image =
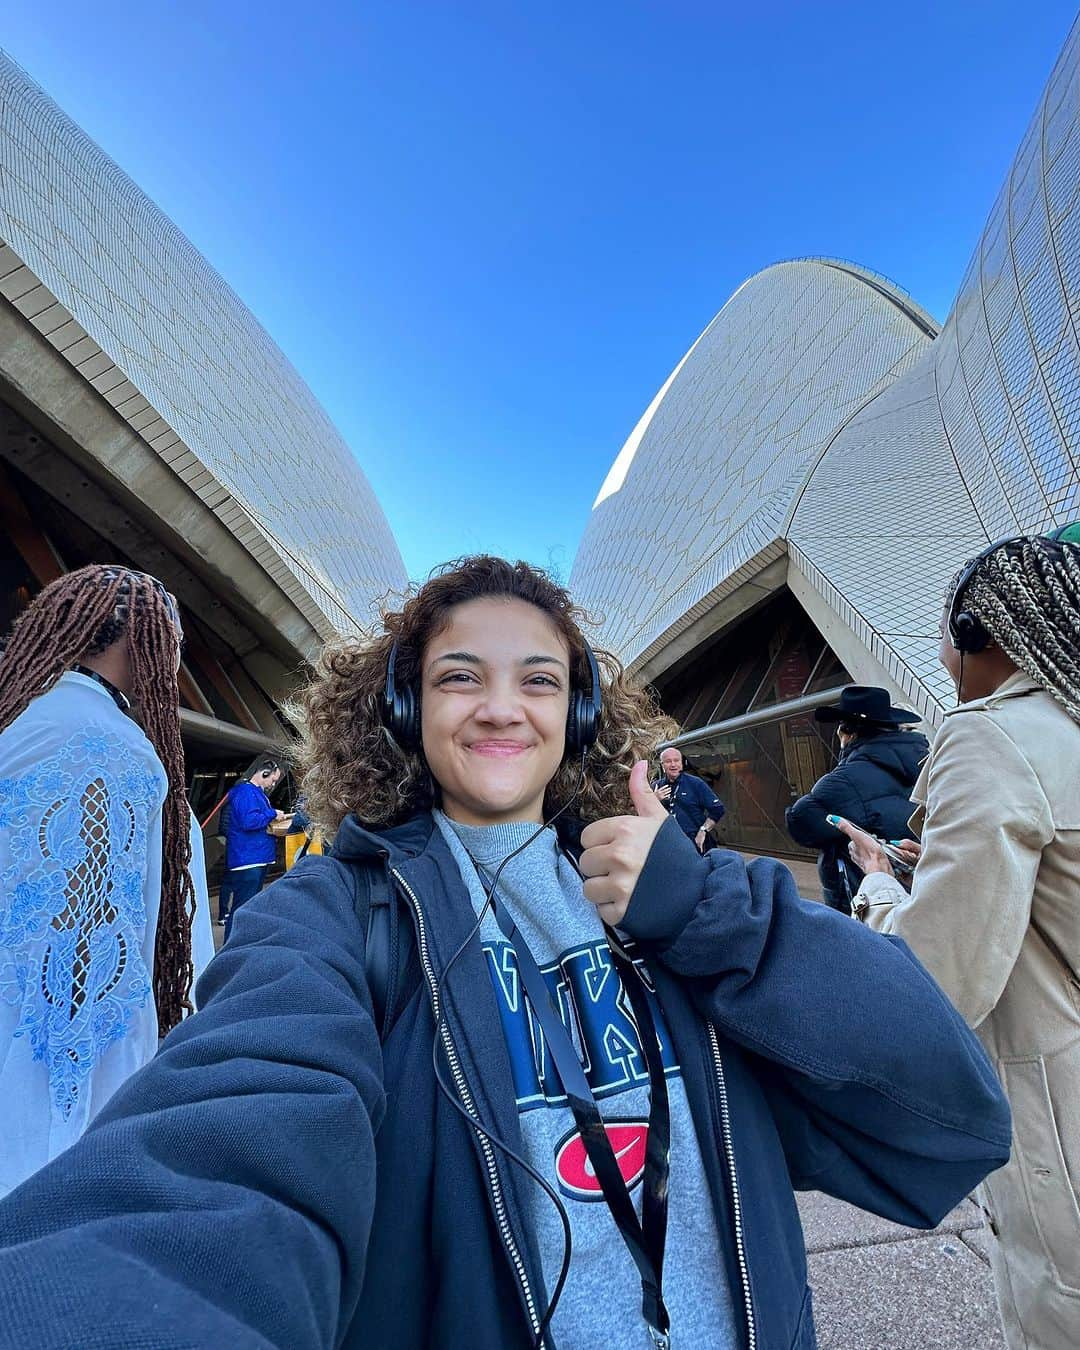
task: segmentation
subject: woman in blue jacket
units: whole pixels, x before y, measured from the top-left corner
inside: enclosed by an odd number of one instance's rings
[[[0,1345],[69,1344],[92,1325],[96,1346],[481,1347],[668,1346],[808,1350],[815,1342],[795,1188],[817,1188],[906,1224],[931,1226],[1009,1153],[1009,1111],[981,1047],[907,948],[800,898],[783,866],[718,850],[702,858],[648,789],[645,754],[670,729],[610,656],[590,652],[568,593],[532,567],[481,556],[431,578],[371,641],[347,640],[326,653],[306,698],[304,786],[312,816],[337,831],[333,858],[309,858],[247,905],[199,989],[200,1012],[174,1032],[155,1061],[120,1092],[80,1143],[0,1204]]]

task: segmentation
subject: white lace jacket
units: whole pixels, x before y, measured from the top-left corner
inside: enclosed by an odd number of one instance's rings
[[[167,787],[165,771],[144,733],[94,680],[69,671],[0,735],[0,1196],[75,1141],[120,1084],[155,1053],[158,1035],[152,975],[161,879],[161,810]],[[213,952],[200,837],[193,840],[192,872],[197,900],[193,945],[197,972]]]

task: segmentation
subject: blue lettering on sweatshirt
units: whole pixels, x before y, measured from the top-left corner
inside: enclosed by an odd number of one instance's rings
[[[597,1101],[634,1087],[648,1084],[648,1073],[630,1003],[604,939],[565,951],[558,960],[540,968],[553,1003],[582,1062],[589,1083]],[[567,1100],[563,1085],[545,1044],[543,1034],[521,986],[516,954],[508,942],[491,942],[484,946],[510,1060],[517,1104],[520,1111],[546,1106],[564,1106]],[[644,976],[667,1077],[680,1073],[673,1046],[661,1009],[640,961],[635,963]]]

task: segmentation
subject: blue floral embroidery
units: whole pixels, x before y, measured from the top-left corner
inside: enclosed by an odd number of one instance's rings
[[[47,1066],[53,1110],[66,1122],[78,1105],[91,1071],[105,1049],[126,1034],[132,1013],[147,1003],[153,988],[141,951],[146,925],[145,884],[150,820],[156,820],[165,779],[132,764],[129,746],[111,731],[92,726],[80,729],[56,754],[20,777],[0,779],[0,827],[6,834],[8,864],[0,873],[0,999],[20,1009],[15,1035],[28,1037],[34,1058]]]
[[[25,811],[23,802],[16,786],[16,779],[0,779],[0,828],[13,828],[25,823]]]

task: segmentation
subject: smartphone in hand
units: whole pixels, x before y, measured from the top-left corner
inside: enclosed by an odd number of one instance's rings
[[[914,865],[894,843],[869,834],[885,854],[896,871],[911,874],[914,870]],[[826,817],[827,823],[838,829],[844,824],[850,823],[837,815],[829,813]]]
[[[914,870],[914,866],[896,846],[888,841],[878,840],[880,846],[896,870],[911,874]]]

